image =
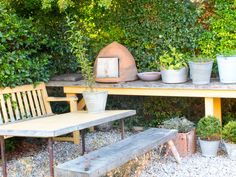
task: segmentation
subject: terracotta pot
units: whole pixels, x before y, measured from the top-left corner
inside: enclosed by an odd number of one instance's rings
[[[178,151],[181,157],[184,157],[195,153],[196,151],[196,135],[195,130],[193,130],[187,133],[178,133],[176,138],[175,140],[175,144]]]

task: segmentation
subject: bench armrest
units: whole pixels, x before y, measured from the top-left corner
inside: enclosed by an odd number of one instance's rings
[[[49,102],[56,102],[65,101],[69,102],[74,101],[78,101],[78,98],[76,97],[48,97],[47,100]]]

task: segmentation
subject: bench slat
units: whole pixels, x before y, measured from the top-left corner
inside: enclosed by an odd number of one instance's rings
[[[101,176],[112,170],[133,159],[138,156],[139,156],[148,152],[155,147],[175,138],[177,131],[173,130],[161,129],[156,128],[152,128],[137,134],[133,136],[127,138],[121,141],[116,143],[102,148],[85,155],[83,157],[79,157],[74,160],[72,160],[63,164],[59,165],[55,168],[56,176],[59,177],[65,176],[70,177],[96,177]],[[86,163],[89,167],[89,171],[85,171]]]
[[[24,102],[26,114],[27,118],[31,117],[30,109],[29,104],[27,97],[27,96],[26,92],[22,92],[23,102]]]
[[[16,93],[17,97],[18,103],[20,110],[21,118],[24,119],[26,118],[26,114],[24,109],[23,100],[22,102],[21,92],[18,92]]]
[[[9,122],[8,117],[6,106],[5,103],[6,105],[5,100],[3,95],[0,95],[0,99],[2,112],[4,121],[5,123]]]
[[[6,100],[8,112],[10,117],[11,122],[14,122],[15,120],[14,113],[12,107],[11,98],[10,97]]]
[[[39,103],[36,92],[34,89],[32,92],[33,93],[33,97],[36,109],[37,115],[37,116],[41,116],[42,115],[41,112],[40,108]]]
[[[36,113],[34,104],[31,91],[27,91],[27,95],[29,100],[31,110],[32,116],[32,117],[36,117]]]
[[[43,115],[46,115],[47,114],[46,111],[43,101],[43,96],[42,98],[41,90],[37,90],[37,92],[39,100],[40,105],[42,112]]]
[[[15,93],[12,93],[11,97],[12,95],[12,103],[14,106],[13,107],[15,114],[16,121],[17,120],[21,119],[20,118],[20,115],[17,101]]]

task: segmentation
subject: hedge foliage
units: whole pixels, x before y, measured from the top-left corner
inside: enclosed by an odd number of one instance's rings
[[[48,66],[51,56],[44,52],[44,48],[46,47],[47,37],[43,36],[35,26],[33,26],[32,19],[23,19],[17,16],[14,12],[9,9],[6,9],[0,2],[0,87],[13,86],[40,81],[47,81],[49,77],[49,71]]]

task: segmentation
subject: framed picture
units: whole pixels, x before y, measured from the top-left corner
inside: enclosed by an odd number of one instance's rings
[[[118,57],[114,57],[110,58],[101,57],[97,59],[97,68],[96,77],[99,78],[118,78],[119,76],[119,59]]]

